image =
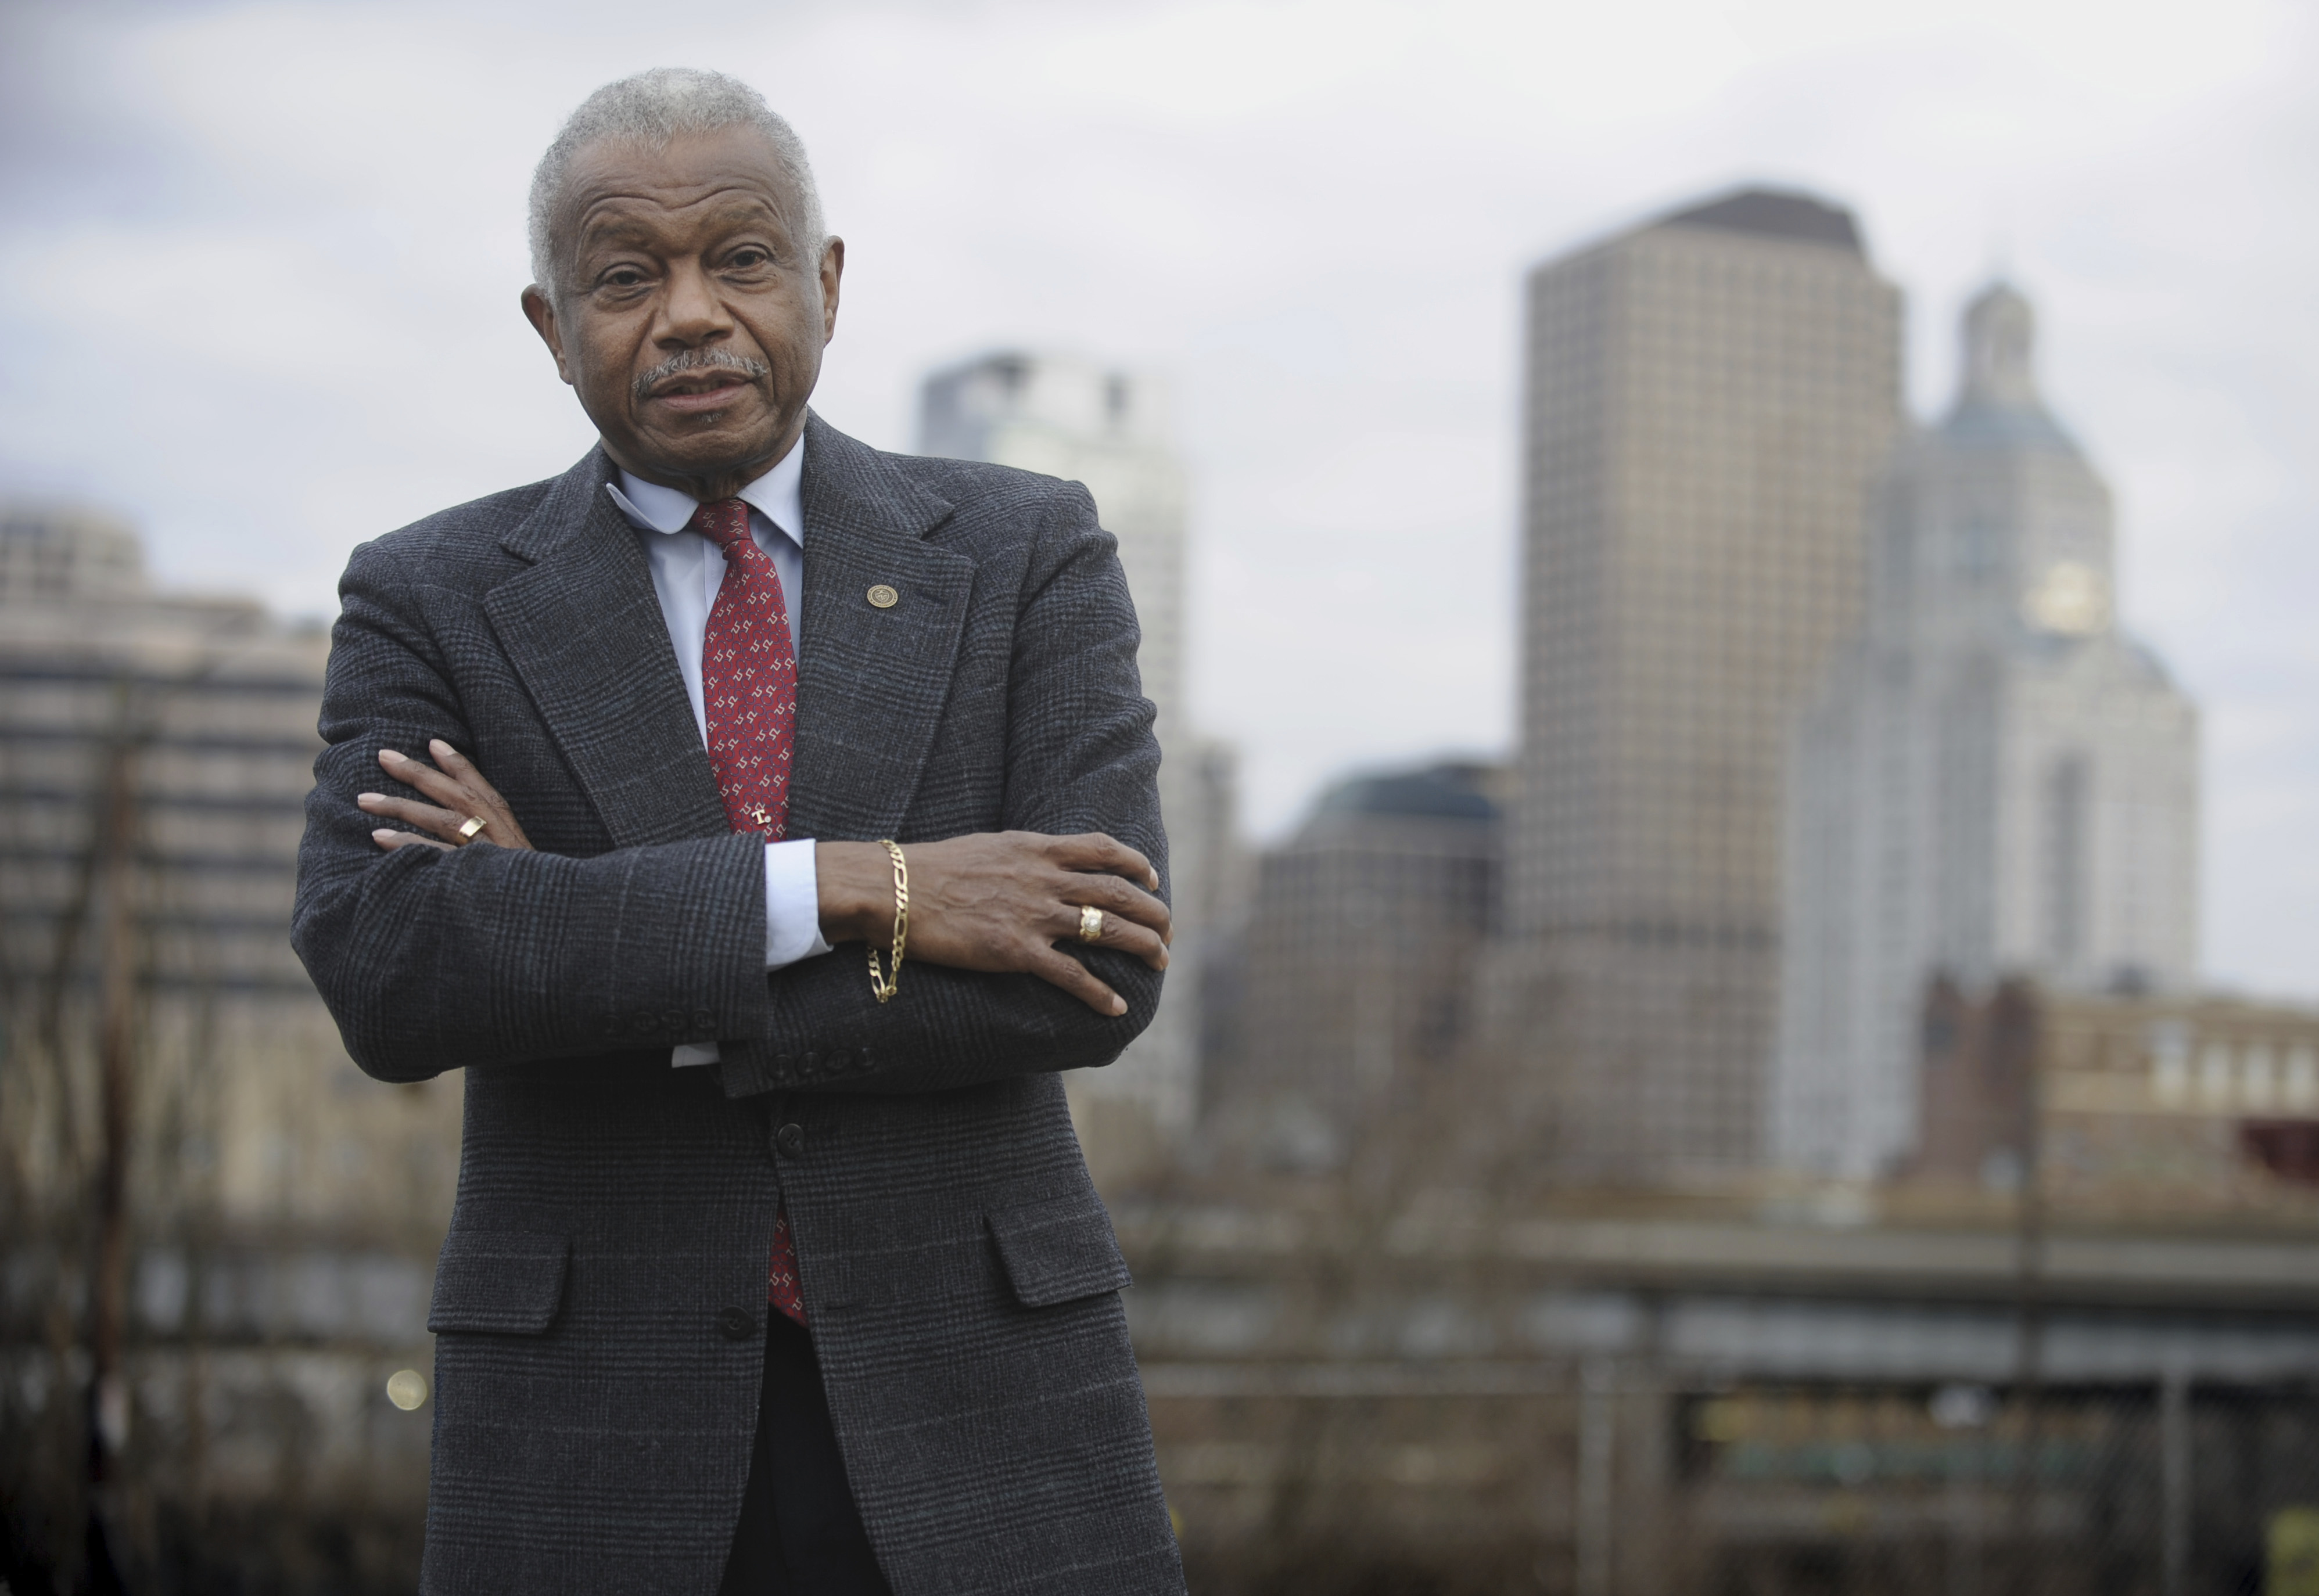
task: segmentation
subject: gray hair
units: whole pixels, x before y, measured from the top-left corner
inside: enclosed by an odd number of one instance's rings
[[[751,86],[724,74],[683,68],[661,68],[637,74],[596,89],[568,118],[536,168],[528,197],[528,237],[534,282],[554,304],[561,302],[554,225],[573,160],[587,147],[612,139],[660,149],[681,136],[705,134],[733,126],[751,126],[766,138],[796,199],[798,215],[785,216],[806,261],[817,265],[826,239],[818,194],[804,145],[791,127]]]

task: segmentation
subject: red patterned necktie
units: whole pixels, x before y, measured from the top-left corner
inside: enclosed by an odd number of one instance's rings
[[[795,720],[796,657],[783,591],[772,560],[756,546],[749,529],[750,506],[736,498],[700,504],[690,526],[722,552],[726,568],[708,622],[701,663],[708,749],[729,822],[735,830],[760,832],[771,842],[785,836]],[[768,1274],[767,1302],[800,1325],[806,1324],[795,1248],[784,1205],[776,1213]]]

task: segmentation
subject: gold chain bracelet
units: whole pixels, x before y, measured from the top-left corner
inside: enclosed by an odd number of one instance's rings
[[[866,951],[874,996],[882,1005],[897,993],[907,932],[909,902],[907,870],[902,849],[893,840],[886,839],[880,842],[892,859],[895,897],[895,915],[890,971],[881,969],[878,950],[873,946]]]

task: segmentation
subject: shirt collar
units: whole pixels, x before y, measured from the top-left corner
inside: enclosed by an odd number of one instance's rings
[[[739,491],[737,496],[762,514],[774,527],[802,550],[803,527],[801,491],[804,443],[801,436],[779,463]],[[623,469],[605,489],[629,521],[638,528],[668,535],[686,529],[700,502],[682,491],[644,481]]]

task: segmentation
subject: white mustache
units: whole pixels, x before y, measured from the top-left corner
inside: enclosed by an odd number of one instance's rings
[[[764,362],[732,351],[681,351],[637,377],[634,385],[637,400],[648,399],[659,383],[681,374],[702,371],[728,372],[753,381],[762,379],[771,370]]]

